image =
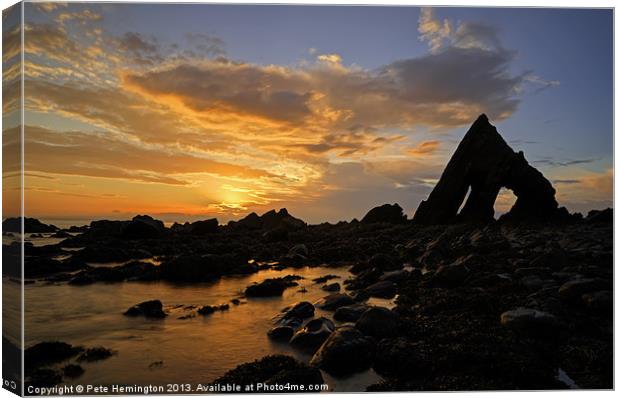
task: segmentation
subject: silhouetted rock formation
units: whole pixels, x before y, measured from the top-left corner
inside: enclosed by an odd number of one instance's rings
[[[253,212],[239,221],[230,221],[227,226],[247,229],[277,230],[275,229],[292,230],[307,226],[305,222],[290,215],[285,207],[276,212],[274,209],[260,216]]]
[[[405,223],[407,220],[406,216],[403,213],[403,209],[396,203],[392,205],[386,204],[373,208],[365,215],[361,222],[366,224],[375,223],[383,223],[398,224]]]
[[[29,218],[25,217],[24,220],[24,233],[40,233],[55,232],[59,229],[53,225],[48,225],[41,222],[37,219],[33,218]],[[21,218],[16,217],[14,218],[8,218],[2,222],[2,227],[4,232],[21,232]]]
[[[438,224],[456,221],[475,222],[488,222],[494,220],[494,203],[502,186],[512,190],[517,199],[511,210],[502,218],[517,221],[525,220],[538,221],[549,220],[569,213],[564,209],[558,209],[558,204],[555,199],[555,191],[550,182],[536,169],[528,164],[522,152],[515,153],[483,114],[473,124],[459,145],[442,174],[440,179],[426,201],[421,202],[414,216],[414,222],[424,224]],[[469,188],[470,193],[461,211],[457,213],[467,194]]]

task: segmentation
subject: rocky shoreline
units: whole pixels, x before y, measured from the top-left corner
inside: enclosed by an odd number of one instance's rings
[[[248,285],[244,297],[232,298],[238,301],[281,294],[284,289],[296,288],[295,266],[325,267],[325,276],[309,282],[325,287],[338,282],[338,293],[325,289],[325,299],[314,303],[291,303],[268,335],[313,356],[307,365],[341,377],[372,367],[384,380],[368,390],[430,390],[545,389],[568,388],[557,377],[561,369],[581,388],[612,388],[613,227],[611,209],[572,223],[556,224],[513,224],[421,226],[413,223],[341,223],[337,225],[300,226],[290,230],[285,239],[274,241],[264,229],[249,230],[245,239],[232,239],[241,233],[221,226],[217,232],[198,236],[182,235],[184,254],[166,255],[160,249],[178,236],[120,241],[116,236],[103,237],[99,232],[81,233],[51,247],[29,247],[27,266],[41,264],[71,245],[85,247],[59,263],[60,267],[37,268],[38,283],[70,283],[78,285],[127,281],[162,280],[172,283],[186,283],[193,278],[208,280],[232,273],[257,272],[261,269],[291,269],[291,275]],[[81,251],[89,258],[95,251],[117,250],[129,264],[108,268],[86,266]],[[255,246],[244,250],[261,254],[231,268],[220,259],[233,257],[231,249],[242,241],[254,241]],[[329,267],[350,263],[352,277],[335,283]],[[374,307],[365,303],[370,297],[396,298],[394,309]],[[131,255],[138,251],[145,257],[162,256],[161,266],[136,261]],[[200,316],[228,309],[236,304],[213,303],[212,308],[197,309]],[[145,309],[147,316],[166,317],[160,303]],[[315,306],[333,314],[330,318],[313,318]],[[338,249],[339,261],[326,262],[325,254]],[[34,367],[33,379],[52,376]],[[138,310],[126,315],[143,315]],[[165,271],[174,265],[175,273]],[[66,264],[76,265],[72,272]]]

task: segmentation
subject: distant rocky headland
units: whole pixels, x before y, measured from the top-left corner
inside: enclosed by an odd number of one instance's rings
[[[283,340],[314,355],[307,365],[286,357],[267,357],[229,371],[220,382],[262,382],[269,379],[315,382],[322,378],[317,369],[341,376],[372,367],[384,380],[368,390],[477,390],[583,388],[613,388],[613,210],[593,210],[586,215],[572,214],[558,205],[552,184],[519,153],[515,153],[483,115],[476,120],[460,144],[428,199],[420,204],[412,220],[407,218],[398,204],[386,204],[371,209],[361,220],[310,225],[283,210],[254,214],[221,226],[216,218],[166,227],[163,222],[143,214],[126,221],[93,221],[87,226],[62,229],[31,219],[24,220],[26,233],[51,233],[63,239],[60,243],[43,246],[25,245],[25,277],[30,279],[84,286],[102,282],[161,281],[185,283],[212,281],[227,275],[256,273],[266,269],[292,269],[290,277],[266,280],[247,287],[245,297],[278,295],[296,284],[295,268],[349,266],[352,276],[341,285],[326,278],[316,283],[325,284],[326,297],[319,303],[291,303],[270,333],[271,338]],[[4,274],[14,277],[21,276],[19,243],[3,246]],[[493,216],[495,199],[502,187],[513,190],[517,199],[511,210],[496,221]],[[125,315],[165,318],[160,302],[137,303]],[[369,297],[396,298],[394,309],[367,305]],[[4,234],[21,230],[20,220],[8,219],[3,222]],[[334,312],[332,319],[313,316],[316,306]],[[230,309],[226,307],[201,308],[201,316]],[[122,262],[115,267],[92,267],[90,263]],[[569,384],[559,374],[570,375]],[[143,260],[157,258],[158,264]]]

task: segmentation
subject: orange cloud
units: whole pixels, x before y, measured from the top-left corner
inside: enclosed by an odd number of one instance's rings
[[[414,147],[407,150],[407,154],[408,153],[415,156],[423,156],[430,155],[434,153],[438,150],[441,145],[441,142],[436,140],[432,140],[428,141],[424,141],[418,144]]]

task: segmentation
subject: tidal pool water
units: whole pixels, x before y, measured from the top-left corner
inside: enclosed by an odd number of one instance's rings
[[[346,268],[307,267],[302,269],[267,270],[246,276],[229,276],[212,283],[190,284],[174,284],[166,282],[145,282],[101,283],[85,286],[73,286],[66,284],[49,284],[39,281],[25,286],[25,330],[26,348],[41,341],[55,340],[88,347],[103,346],[115,351],[116,355],[103,361],[81,364],[86,372],[78,379],[66,380],[66,384],[121,384],[208,383],[240,364],[258,359],[271,354],[287,354],[307,362],[311,358],[286,344],[271,341],[265,333],[274,325],[274,317],[285,307],[300,300],[314,302],[328,294],[320,289],[321,285],[311,282],[313,278],[333,274],[340,277],[329,282],[342,282],[350,275]],[[239,297],[247,285],[270,278],[283,276],[294,273],[303,277],[298,286],[287,289],[281,297],[242,299],[240,305],[230,304],[230,310],[206,316],[197,315],[188,319],[178,319],[193,312],[187,306],[215,305],[229,303],[231,299]],[[323,373],[331,391],[364,391],[365,387],[381,380],[371,369],[339,380]],[[163,320],[127,317],[122,315],[125,310],[135,304],[152,299],[160,299],[169,315]],[[392,302],[388,300],[372,300],[370,304],[390,306]],[[325,315],[331,318],[332,313],[316,309],[315,316]],[[19,284],[4,284],[11,289],[19,289]],[[303,286],[307,292],[301,292]]]

